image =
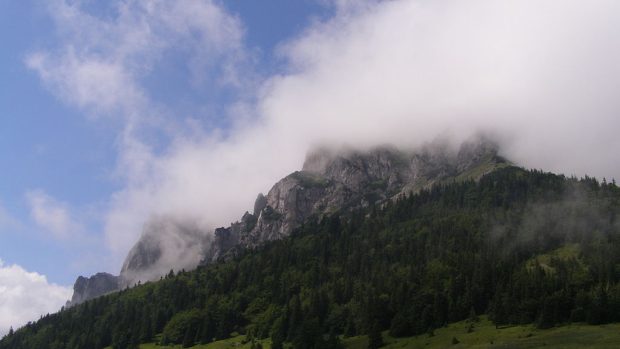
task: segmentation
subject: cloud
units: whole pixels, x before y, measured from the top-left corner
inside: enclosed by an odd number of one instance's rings
[[[620,37],[617,30],[620,3],[609,0],[441,1],[402,0],[374,2],[335,1],[334,16],[324,21],[316,21],[300,34],[279,46],[278,55],[288,63],[283,71],[263,80],[250,102],[242,99],[220,118],[228,118],[229,126],[218,130],[196,119],[170,115],[150,98],[143,80],[167,49],[183,53],[188,64],[198,66],[210,62],[223,66],[218,76],[240,64],[252,49],[244,47],[242,23],[211,1],[191,2],[205,11],[179,9],[175,2],[122,2],[120,14],[114,21],[97,19],[61,1],[59,27],[72,29],[62,36],[65,49],[60,53],[39,53],[28,58],[29,65],[68,102],[86,110],[119,110],[126,115],[119,148],[119,171],[124,173],[124,188],[111,196],[105,220],[107,245],[122,259],[149,217],[170,215],[197,222],[205,229],[228,224],[251,206],[257,192],[266,191],[275,180],[300,167],[306,150],[317,144],[347,144],[362,148],[381,143],[393,143],[399,146],[416,146],[447,133],[458,141],[482,130],[499,136],[505,155],[524,166],[569,173],[620,177],[620,168],[616,153],[620,146],[617,94],[620,78]],[[146,126],[164,129],[168,136],[164,145],[135,136]],[[99,65],[111,74],[91,74],[89,64]],[[172,126],[159,118],[179,121]],[[200,32],[199,40],[186,33]],[[81,87],[87,92],[84,98],[78,91]],[[223,57],[239,58],[228,63]],[[236,81],[217,77],[216,81]],[[138,117],[142,123],[130,122]]]
[[[88,11],[83,1],[52,0],[47,7],[58,28],[60,45],[54,49],[36,51],[28,55],[25,60],[26,65],[37,73],[53,93],[66,102],[84,109],[94,115],[116,115],[134,122],[145,122],[155,117],[154,101],[150,100],[140,81],[149,74],[172,48],[182,51],[188,56],[187,63],[194,79],[200,81],[210,65],[220,62],[221,82],[240,83],[234,65],[245,58],[239,46],[242,29],[237,19],[224,13],[222,9],[209,0],[184,3],[164,1],[143,1],[131,0],[114,2],[115,17],[98,17]]]
[[[111,249],[123,256],[133,243],[146,217],[152,213],[151,191],[155,190],[151,184],[167,174],[161,172],[160,163],[154,149],[165,148],[165,143],[181,136],[182,131],[194,129],[178,119],[191,121],[190,115],[174,115],[161,101],[152,99],[146,80],[172,64],[176,67],[183,65],[188,71],[184,88],[194,89],[203,85],[212,85],[216,88],[232,88],[240,92],[252,84],[253,74],[244,69],[251,59],[251,53],[243,48],[242,41],[244,30],[239,20],[213,1],[208,0],[184,2],[126,0],[112,3],[112,16],[99,16],[89,11],[86,2],[55,0],[47,7],[58,30],[58,41],[54,48],[38,50],[28,55],[25,60],[26,65],[37,73],[49,90],[66,103],[79,108],[91,116],[102,118],[113,117],[119,128],[117,147],[119,155],[116,173],[129,189],[116,194],[110,199],[112,208],[107,217],[106,232]],[[135,203],[130,212],[122,212],[122,208],[117,208],[118,201]],[[58,225],[65,221],[61,211],[57,211]]]
[[[614,155],[607,149],[618,149],[620,144],[614,130],[619,123],[613,93],[620,80],[620,69],[613,63],[620,55],[616,28],[618,4],[610,1],[507,1],[499,3],[491,1],[458,2],[391,1],[382,2],[351,15],[344,14],[309,28],[303,35],[284,46],[283,53],[291,62],[290,73],[274,78],[259,107],[279,133],[292,133],[308,143],[321,140],[368,144],[387,142],[415,145],[446,131],[461,139],[481,129],[501,133],[507,154],[521,164],[558,171],[581,174],[588,172],[607,176],[620,174]],[[288,130],[304,130],[297,134]]]
[[[81,230],[80,225],[75,221],[71,215],[67,205],[54,199],[44,192],[40,190],[26,192],[26,198],[30,207],[30,216],[38,226],[53,234],[57,238],[64,239],[73,236]]]
[[[38,318],[39,316],[58,311],[72,295],[72,288],[61,286],[48,282],[45,276],[34,272],[29,272],[17,265],[6,265],[0,259],[0,336],[6,334],[10,327],[16,328],[20,326],[25,325],[27,321],[31,321]]]

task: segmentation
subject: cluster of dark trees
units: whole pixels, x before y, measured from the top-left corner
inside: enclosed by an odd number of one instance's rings
[[[190,272],[171,273],[158,282],[149,283],[96,299],[28,324],[0,341],[0,348],[135,348],[142,342],[178,343],[186,347],[229,337],[235,332],[247,335],[248,340],[270,338],[277,349],[290,342],[295,348],[341,348],[340,336],[369,335],[371,348],[381,346],[381,331],[388,330],[392,336],[409,336],[428,332],[452,322],[485,313],[499,326],[518,323],[535,323],[542,328],[573,321],[597,324],[620,321],[620,202],[620,190],[614,183],[600,182],[592,178],[579,179],[510,167],[492,172],[479,180],[442,184],[382,205],[344,212],[320,219],[310,219],[290,237],[243,253],[235,259],[202,267]]]

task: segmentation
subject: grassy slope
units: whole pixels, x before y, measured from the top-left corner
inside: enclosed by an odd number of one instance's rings
[[[525,348],[590,348],[620,348],[620,324],[614,324],[595,326],[580,324],[567,325],[546,330],[538,330],[532,325],[506,327],[498,329],[485,317],[481,317],[480,321],[475,323],[473,332],[467,333],[469,323],[465,321],[452,324],[444,328],[436,330],[433,337],[426,335],[407,338],[391,338],[385,331],[383,335],[386,349],[405,348],[421,348],[428,349],[451,348],[496,348],[500,349]],[[225,349],[229,348],[250,349],[251,343],[243,343],[246,337],[242,335],[230,339],[219,341],[205,345],[198,345],[191,348],[198,349]],[[359,336],[342,339],[346,349],[367,348],[367,336]],[[140,349],[164,349],[181,348],[181,346],[160,346],[153,344],[142,344]],[[260,341],[264,349],[270,349],[270,340]],[[455,345],[451,344],[453,338],[457,338],[460,343]]]
[[[464,172],[455,177],[437,181],[428,179],[424,177],[417,178],[413,183],[408,184],[397,194],[392,197],[397,198],[410,193],[416,193],[423,189],[430,189],[436,184],[448,185],[449,183],[462,182],[469,180],[478,180],[484,175],[499,169],[513,166],[512,164],[503,160],[499,163],[496,157],[488,156],[482,160],[479,165]]]
[[[252,342],[244,343],[246,336],[242,335],[225,340],[217,341],[209,344],[203,345],[197,345],[191,348],[196,349],[226,349],[230,348],[243,349],[250,349]],[[161,346],[154,344],[142,344],[139,349],[163,349],[182,348],[182,345],[172,346]],[[270,349],[270,340],[263,340],[259,342],[261,342],[263,349]]]
[[[456,348],[542,348],[620,348],[620,324],[612,324],[600,326],[595,326],[580,324],[567,325],[546,330],[537,330],[532,325],[520,326],[515,326],[498,329],[484,317],[475,325],[473,333],[467,333],[469,323],[465,322],[454,323],[444,328],[436,330],[433,338],[426,335],[400,339],[392,339],[384,332],[384,340],[387,345],[383,348]],[[353,337],[343,340],[347,348],[366,348],[366,337]],[[460,343],[455,345],[451,344],[453,338],[457,338]]]
[[[493,156],[488,156],[481,160],[479,165],[464,172],[460,174],[454,179],[451,181],[459,182],[469,180],[479,180],[482,176],[498,169],[505,168],[513,165],[509,162],[503,160],[499,163],[497,158]]]

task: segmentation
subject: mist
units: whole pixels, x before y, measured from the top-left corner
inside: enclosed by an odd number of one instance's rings
[[[388,143],[403,148],[414,148],[440,137],[450,139],[455,145],[481,131],[499,141],[501,154],[518,165],[568,174],[620,177],[619,152],[620,106],[617,96],[620,86],[620,4],[616,1],[547,0],[543,1],[440,1],[403,0],[399,1],[335,2],[333,17],[315,21],[296,36],[279,45],[277,55],[286,63],[279,73],[258,78],[243,91],[244,96],[227,109],[228,129],[215,129],[179,114],[179,126],[165,129],[170,140],[161,152],[135,129],[159,126],[136,124],[135,116],[120,133],[118,171],[123,173],[124,187],[110,197],[104,218],[106,243],[118,264],[137,239],[149,217],[172,216],[181,221],[190,221],[206,232],[239,219],[245,210],[250,211],[257,193],[266,191],[279,179],[302,166],[306,152],[316,146],[343,146],[361,149]],[[140,109],[127,108],[127,101],[118,102],[128,114],[163,114],[145,112],[144,104],[157,105],[135,77],[130,84],[135,95],[140,95]],[[235,52],[251,50],[243,45],[243,23],[227,21]],[[45,81],[54,70],[35,67]],[[125,71],[132,67],[124,61],[119,61]],[[235,59],[238,65],[249,64]]]

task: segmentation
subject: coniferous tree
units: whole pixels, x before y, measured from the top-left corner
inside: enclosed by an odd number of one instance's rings
[[[394,337],[404,337],[412,335],[411,327],[410,323],[407,317],[404,316],[402,312],[398,312],[392,320],[389,332],[390,335]]]
[[[194,341],[195,335],[192,331],[191,327],[188,327],[186,331],[183,339],[182,346],[184,348],[188,348],[194,345]]]
[[[0,341],[0,349],[105,347],[126,348],[149,339],[149,321],[152,334],[164,333],[162,342],[183,343],[190,324],[193,342],[209,342],[214,338],[228,338],[232,332],[253,326],[258,337],[271,336],[274,342],[291,342],[313,332],[313,340],[302,341],[310,347],[330,346],[327,333],[350,335],[369,334],[374,321],[394,335],[408,327],[411,334],[423,334],[448,322],[471,319],[476,310],[488,309],[490,318],[497,324],[534,323],[545,327],[570,321],[586,321],[599,324],[620,320],[620,279],[615,271],[620,262],[620,230],[616,221],[620,211],[620,189],[608,183],[604,186],[591,178],[582,180],[533,171],[510,168],[489,173],[479,180],[438,185],[392,202],[323,219],[310,219],[288,238],[248,251],[240,251],[234,259],[167,276],[158,282],[145,284],[102,297],[42,318],[15,331]],[[250,305],[258,298],[261,304]]]
[[[371,325],[370,331],[368,334],[368,341],[369,339],[368,348],[371,349],[377,349],[383,346],[384,344],[380,328],[378,322],[375,321],[372,326]]]

